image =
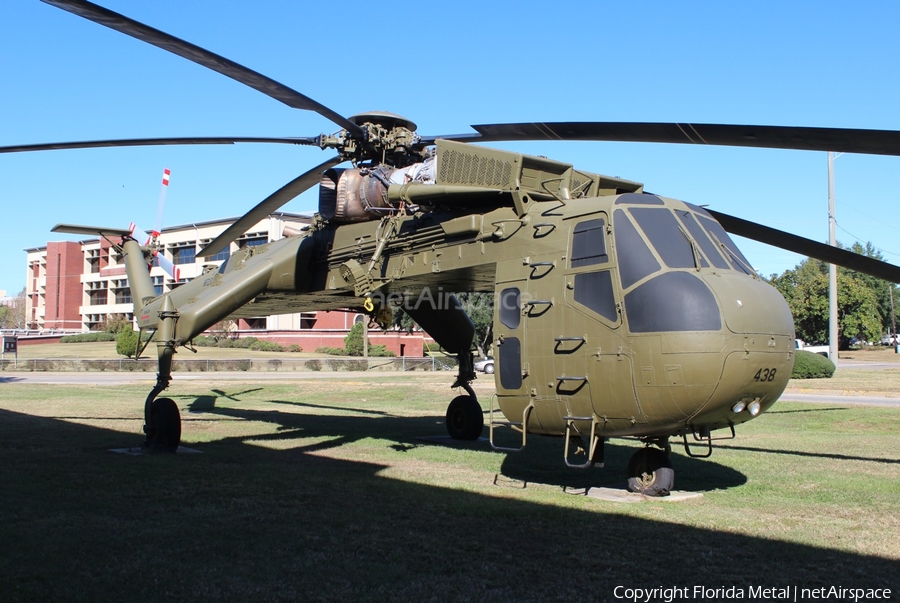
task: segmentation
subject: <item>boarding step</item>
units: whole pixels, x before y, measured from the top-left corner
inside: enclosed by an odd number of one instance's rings
[[[601,420],[592,414],[591,416],[565,416],[566,426],[564,449],[564,462],[569,467],[583,469],[594,467],[603,467],[604,439],[597,432],[597,426]],[[572,440],[578,438],[587,458],[586,463],[570,463],[569,458],[570,444]],[[590,430],[589,443],[585,446],[582,431],[576,423],[590,422]]]
[[[692,432],[693,438],[693,443],[689,442],[687,433],[683,433],[683,443],[685,452],[689,457],[696,458],[709,458],[712,454],[712,442],[715,440],[727,440],[736,438],[736,434],[733,423],[730,427],[730,435],[722,437],[712,437],[709,429],[699,428],[694,427]],[[696,448],[698,446],[705,447],[705,451],[700,453],[695,452],[692,447]]]
[[[527,445],[527,425],[530,415],[534,408],[533,402],[528,404],[523,411],[522,421],[518,422],[494,419],[494,414],[496,395],[495,393],[490,399],[489,408],[489,438],[490,444],[493,450],[509,452],[519,452]],[[521,433],[522,438],[520,448],[498,446],[494,441],[494,433],[495,427],[508,427]]]

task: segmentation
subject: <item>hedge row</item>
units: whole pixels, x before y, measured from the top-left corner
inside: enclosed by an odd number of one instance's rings
[[[831,378],[836,368],[833,362],[824,356],[803,350],[797,350],[795,356],[795,360],[792,374],[792,378],[799,379],[824,378]]]
[[[60,343],[74,343],[97,342],[101,342],[116,341],[116,334],[105,331],[97,331],[99,332],[94,332],[72,335],[61,336]]]

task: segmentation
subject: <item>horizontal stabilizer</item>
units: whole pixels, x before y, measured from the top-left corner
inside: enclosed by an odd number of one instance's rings
[[[93,236],[109,236],[118,237],[130,235],[131,231],[127,229],[91,226],[64,224],[58,224],[51,229],[52,232],[65,233]]]

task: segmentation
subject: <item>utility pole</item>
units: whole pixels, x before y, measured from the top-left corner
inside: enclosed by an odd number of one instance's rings
[[[838,350],[837,295],[837,267],[833,264],[829,264],[829,349],[830,359],[838,367]],[[828,206],[829,228],[829,245],[836,247],[836,231],[834,185],[834,175],[833,171],[835,155],[833,152],[828,152]]]
[[[892,283],[888,283],[889,292],[890,298],[891,312],[892,324],[891,335],[896,335],[896,318],[894,306],[893,292],[894,284]]]

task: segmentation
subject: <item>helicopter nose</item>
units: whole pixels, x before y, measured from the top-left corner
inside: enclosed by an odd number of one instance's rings
[[[702,433],[748,421],[771,407],[784,391],[791,376],[794,358],[793,338],[794,332],[793,320],[787,303],[778,291],[763,281],[745,275],[722,275],[710,274],[703,277],[719,302],[724,322],[724,342],[722,372],[719,383],[707,404],[688,421],[693,429]]]
[[[704,275],[703,279],[714,293],[721,308],[727,330],[734,334],[743,335],[757,335],[761,334],[783,336],[793,339],[794,327],[790,309],[782,296],[775,288],[761,280],[744,275],[721,273]]]

